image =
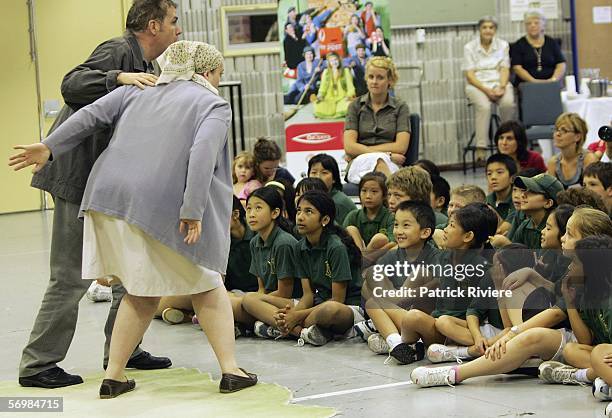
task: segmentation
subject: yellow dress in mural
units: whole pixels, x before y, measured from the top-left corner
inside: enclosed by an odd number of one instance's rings
[[[355,90],[351,73],[348,68],[341,68],[334,71],[332,68],[326,68],[323,72],[319,89],[318,95],[321,99],[314,104],[314,115],[318,118],[341,118],[346,116],[348,107],[350,103],[355,96]]]

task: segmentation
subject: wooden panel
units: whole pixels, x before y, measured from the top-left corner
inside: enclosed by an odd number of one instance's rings
[[[612,55],[610,52],[610,40],[612,40],[612,24],[593,24],[593,7],[600,6],[612,6],[612,0],[575,0],[576,8],[576,23],[578,55],[578,64],[579,68],[600,68],[602,77],[612,78]]]

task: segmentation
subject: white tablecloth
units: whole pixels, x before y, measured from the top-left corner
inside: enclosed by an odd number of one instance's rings
[[[564,91],[562,95],[563,106],[565,111],[576,113],[580,115],[586,122],[589,130],[587,136],[584,147],[586,148],[589,144],[599,140],[597,133],[600,127],[604,125],[610,125],[612,121],[612,97],[588,98],[582,94],[572,99],[568,99]]]

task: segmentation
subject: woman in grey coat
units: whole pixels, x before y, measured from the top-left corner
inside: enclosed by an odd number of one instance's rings
[[[166,63],[155,88],[121,87],[78,111],[41,143],[14,147],[23,151],[9,159],[16,171],[33,164],[35,173],[50,159],[68,151],[97,129],[113,127],[114,131],[110,144],[94,165],[83,198],[80,215],[84,221],[83,279],[92,279],[107,276],[121,282],[128,292],[120,306],[111,341],[109,364],[100,391],[100,398],[110,398],[134,389],[135,382],[124,377],[124,369],[130,355],[148,327],[162,296],[191,294],[194,307],[222,369],[221,392],[232,392],[255,384],[258,378],[238,367],[234,356],[235,346],[231,306],[221,278],[226,268],[230,244],[229,229],[232,190],[231,167],[227,137],[231,114],[228,103],[218,95],[217,89],[223,70],[223,56],[214,46],[198,42],[180,41],[170,46],[165,54]]]

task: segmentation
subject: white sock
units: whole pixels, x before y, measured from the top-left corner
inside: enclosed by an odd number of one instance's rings
[[[462,358],[471,358],[472,356],[470,355],[468,351],[468,347],[466,347],[460,346],[456,348],[456,353],[457,357]]]
[[[592,383],[592,381],[588,379],[587,374],[587,369],[578,369],[575,373],[576,380],[583,383]]]
[[[386,341],[392,351],[397,345],[398,345],[403,342],[399,333],[394,333],[389,335],[386,339]]]

